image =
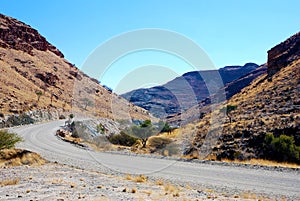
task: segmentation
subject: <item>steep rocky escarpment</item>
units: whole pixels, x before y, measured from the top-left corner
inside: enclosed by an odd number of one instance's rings
[[[64,56],[56,47],[52,45],[42,36],[38,32],[38,31],[25,24],[24,23],[10,17],[0,14],[0,47],[7,48],[11,48],[23,51],[28,53],[32,55],[33,53],[33,48],[42,51],[46,51],[48,50],[54,53],[63,59]]]
[[[268,75],[271,76],[277,72],[282,68],[285,67],[294,61],[299,59],[300,57],[300,32],[299,32],[294,35],[285,41],[274,47],[268,51]]]
[[[295,40],[295,35],[293,37],[284,42],[272,49],[271,53],[277,49],[277,55],[286,55],[274,58],[270,58],[268,69],[269,74],[264,74],[260,76],[240,92],[232,97],[225,103],[219,106],[213,111],[207,114],[197,123],[193,125],[196,133],[191,146],[200,150],[206,150],[211,151],[208,157],[220,159],[226,158],[233,159],[240,159],[261,158],[275,160],[295,162],[300,162],[299,158],[300,136],[300,61],[298,54],[300,47],[290,42]],[[207,136],[208,133],[217,137],[212,142]],[[267,79],[271,71],[273,74],[272,79]],[[215,124],[211,125],[210,122],[221,122],[219,125]],[[282,49],[283,53],[279,51],[279,47],[287,47]],[[223,108],[231,108],[227,113]]]

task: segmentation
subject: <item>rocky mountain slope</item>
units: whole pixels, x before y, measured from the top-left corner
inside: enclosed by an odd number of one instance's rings
[[[171,125],[176,126],[184,125],[193,121],[198,120],[208,113],[212,111],[210,105],[213,104],[214,100],[216,100],[220,101],[217,96],[224,98],[229,99],[234,95],[240,92],[243,88],[247,86],[254,80],[258,77],[266,73],[267,71],[267,64],[263,64],[256,69],[238,79],[234,80],[235,81],[230,82],[220,89],[219,89],[217,93],[207,97],[192,107],[181,113],[173,114],[166,117],[166,119]]]
[[[193,140],[190,151],[196,149],[208,154],[202,157],[222,159],[222,158],[237,159],[262,158],[297,161],[297,150],[300,145],[300,45],[300,34],[298,33],[287,40],[271,49],[268,53],[268,73],[264,74],[259,77],[239,93],[235,95],[226,103],[216,107],[212,112],[204,116],[204,118],[193,125],[196,133]],[[266,140],[267,135],[274,136],[275,140],[270,138],[272,144]],[[226,105],[231,111],[226,114],[222,110]],[[280,158],[280,154],[284,155]]]
[[[199,102],[202,101],[211,95],[206,84],[216,84],[213,82],[214,76],[218,73],[221,77],[225,85],[257,69],[258,65],[252,63],[248,63],[243,66],[227,66],[218,70],[196,71],[186,73],[163,85],[150,88],[140,89],[134,90],[122,95],[126,99],[131,102],[150,111],[156,116],[161,118],[178,113],[180,113],[194,106]],[[241,90],[246,85],[236,84],[228,88],[228,97],[230,97]],[[206,77],[210,77],[212,82],[204,81]],[[254,79],[253,75],[251,78]]]
[[[19,115],[24,113],[31,114],[30,111],[36,114],[40,111],[46,111],[57,117],[62,114],[68,114],[71,112],[81,114],[88,114],[101,117],[116,118],[129,118],[129,116],[133,119],[147,119],[151,118],[146,110],[135,106],[116,94],[112,93],[99,84],[97,80],[90,77],[85,74],[65,59],[63,54],[57,48],[52,45],[34,29],[27,25],[15,19],[0,14],[0,113],[0,118],[5,119],[11,114]]]

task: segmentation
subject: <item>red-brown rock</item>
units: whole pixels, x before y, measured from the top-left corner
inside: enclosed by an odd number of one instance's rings
[[[17,50],[21,50],[27,53],[33,55],[32,50],[35,49],[42,51],[46,51],[48,50],[52,52],[62,58],[65,57],[56,47],[52,45],[42,36],[38,32],[38,31],[23,23],[13,18],[5,16],[0,13],[0,47],[7,48],[12,48]]]
[[[300,58],[300,32],[299,32],[294,35],[285,41],[279,44],[268,51],[268,68],[267,73],[268,71],[268,76],[272,76],[282,68],[290,64],[294,61]]]

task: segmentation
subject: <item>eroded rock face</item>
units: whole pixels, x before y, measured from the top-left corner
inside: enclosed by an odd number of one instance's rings
[[[268,68],[267,73],[268,71],[268,76],[272,76],[282,68],[288,65],[294,61],[300,58],[300,32],[299,32],[294,35],[285,41],[274,47],[268,51]]]
[[[0,15],[0,47],[7,48],[12,48],[17,50],[21,50],[28,53],[32,55],[32,50],[35,49],[43,51],[47,51],[48,50],[63,58],[64,56],[56,47],[47,42],[47,40],[42,36],[38,33],[38,31],[25,24],[10,17],[5,16],[1,14]]]

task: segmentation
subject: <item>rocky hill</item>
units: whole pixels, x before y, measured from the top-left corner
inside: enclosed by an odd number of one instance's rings
[[[4,121],[11,115],[21,115],[25,113],[39,116],[43,115],[57,117],[63,114],[66,115],[70,113],[87,114],[101,117],[114,118],[128,118],[129,114],[132,119],[147,119],[151,118],[146,110],[135,106],[119,96],[105,89],[97,80],[90,77],[85,74],[65,59],[63,54],[57,48],[52,45],[32,27],[10,17],[0,15],[0,113],[0,117]]]
[[[150,88],[140,89],[134,90],[121,96],[138,106],[150,111],[154,115],[162,118],[182,112],[196,105],[211,95],[206,84],[213,83],[214,75],[220,75],[225,85],[244,76],[257,69],[258,65],[253,63],[248,63],[243,66],[227,66],[218,70],[196,71],[186,73],[163,85]],[[232,84],[231,87],[227,87],[228,91],[228,97],[230,97],[241,90],[248,82],[244,82],[244,84]],[[204,77],[211,77],[211,83],[204,80]],[[255,78],[253,75],[251,79]]]
[[[300,49],[299,42],[300,40],[300,34],[298,33],[268,52],[268,73],[261,75],[247,87],[237,94],[232,97],[228,102],[216,107],[213,111],[206,115],[199,121],[193,125],[195,133],[191,147],[187,152],[196,149],[201,151],[201,153],[207,153],[201,157],[221,159],[223,158],[236,159],[264,158],[283,161],[300,162],[299,158],[300,144]],[[223,108],[229,109],[227,113]]]
[[[167,116],[166,119],[171,125],[176,126],[184,125],[193,121],[198,120],[208,113],[211,112],[211,104],[213,104],[214,100],[218,100],[218,96],[222,98],[230,99],[232,96],[240,92],[243,88],[247,86],[254,80],[260,76],[266,73],[267,69],[267,65],[263,64],[256,69],[245,75],[240,78],[228,83],[215,94],[212,95],[207,97],[203,100],[199,102],[197,104],[183,112]]]

